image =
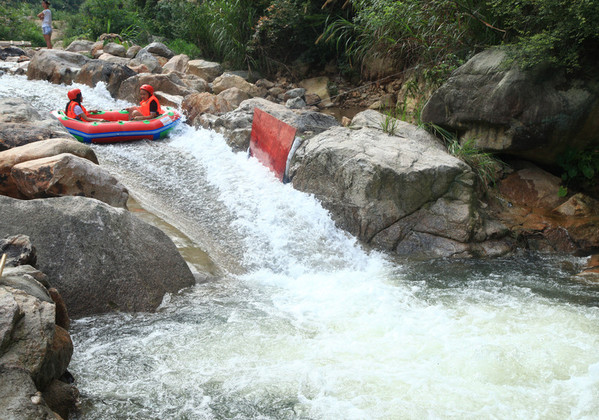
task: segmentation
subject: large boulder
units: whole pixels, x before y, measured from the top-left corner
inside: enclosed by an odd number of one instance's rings
[[[176,73],[160,74],[156,74],[142,73],[129,78],[122,82],[117,94],[117,98],[126,100],[132,102],[139,102],[139,89],[141,85],[148,84],[152,86],[155,91],[160,91],[170,95],[182,96],[184,97],[195,92],[186,86]]]
[[[104,45],[103,46],[103,51],[114,56],[121,57],[126,57],[127,51],[127,49],[121,44],[113,42],[110,42]]]
[[[474,139],[476,147],[488,151],[515,155],[540,164],[555,164],[557,158],[569,147],[583,149],[590,146],[599,147],[599,138],[596,134],[599,130],[599,83],[595,80],[585,80],[568,77],[560,72],[545,71],[541,68],[523,72],[516,63],[508,65],[506,53],[501,49],[495,48],[479,53],[454,72],[444,85],[434,93],[423,109],[422,120],[457,131],[463,140]]]
[[[91,60],[91,59],[81,54],[66,51],[42,49],[33,56],[29,64],[27,71],[27,78],[30,80],[46,80],[56,84],[71,84],[75,79],[78,73],[83,66]]]
[[[422,257],[466,257],[507,253],[510,247],[493,239],[502,232],[485,226],[484,218],[478,212],[474,189],[475,175],[465,163],[447,153],[435,138],[420,128],[406,124],[397,135],[386,134],[379,128],[354,124],[353,128],[335,127],[304,141],[293,157],[288,174],[295,188],[315,195],[331,213],[337,224],[364,242],[398,254]]]
[[[69,52],[80,53],[90,53],[95,43],[94,41],[84,40],[73,40],[65,49],[65,51]]]
[[[22,234],[28,235],[36,248],[38,269],[47,274],[51,285],[60,291],[72,318],[113,311],[151,311],[157,308],[166,293],[174,293],[185,287],[193,285],[195,281],[192,273],[172,242],[162,231],[144,222],[126,210],[113,207],[94,199],[83,197],[63,197],[24,201],[0,196],[0,237]]]
[[[317,112],[311,111],[307,111],[291,110],[283,105],[277,104],[262,98],[252,98],[242,102],[237,109],[212,119],[203,119],[203,126],[212,129],[224,135],[229,145],[235,150],[247,150],[249,144],[252,126],[254,110],[258,108],[280,120],[296,128],[298,136],[302,136],[306,138],[322,132],[332,127],[340,125],[338,121],[332,116]]]
[[[224,73],[213,80],[212,87],[213,93],[218,94],[225,90],[232,88],[237,88],[252,97],[256,97],[265,96],[266,91],[260,88],[255,85],[248,82],[240,76],[233,74],[228,73]]]
[[[70,195],[95,198],[113,206],[125,208],[129,196],[126,188],[111,174],[98,165],[93,163],[86,159],[67,153],[23,162],[14,166],[11,171],[11,176],[21,196],[29,199],[36,198],[57,197]]]
[[[158,74],[162,73],[162,66],[158,58],[145,49],[141,49],[136,55],[134,59],[131,60],[129,65],[132,67],[143,66],[148,69],[149,72]]]
[[[52,398],[54,401],[44,401],[42,394],[54,397],[58,388],[70,391],[71,395],[78,394],[76,388],[58,381],[65,374],[73,352],[73,344],[67,331],[56,324],[57,312],[54,297],[61,298],[55,289],[47,290],[48,284],[44,274],[29,265],[7,266],[0,280],[0,375],[2,379],[0,387],[0,418],[21,419],[55,418],[52,414],[49,418],[50,410],[60,410],[64,419],[75,408],[76,398]],[[49,290],[53,290],[53,297]]]
[[[126,57],[122,57],[113,55],[102,50],[102,52],[97,58],[98,60],[113,64],[117,64],[125,66],[130,65],[132,60]]]
[[[0,102],[0,151],[50,138],[67,137],[72,137],[60,122],[49,113],[40,114],[30,103],[21,98],[3,98]]]
[[[146,51],[152,54],[168,59],[172,58],[175,54],[164,44],[160,42],[152,42],[139,51]]]
[[[207,92],[201,93],[194,93],[185,97],[181,105],[188,121],[194,126],[200,125],[196,118],[202,114],[207,113],[216,115],[231,111],[236,108],[224,98]]]
[[[16,198],[25,198],[21,194],[11,175],[11,171],[14,166],[20,163],[32,160],[53,156],[64,153],[67,153],[84,158],[96,164],[99,162],[92,148],[71,138],[56,138],[54,139],[43,140],[6,150],[0,152],[0,194],[10,196]]]
[[[168,72],[175,71],[183,73],[187,70],[189,59],[188,55],[183,54],[179,54],[172,57],[163,67],[163,71]]]
[[[215,62],[211,62],[199,59],[188,61],[187,72],[191,74],[195,75],[207,81],[207,82],[211,82],[218,77],[224,72],[223,67],[219,63]]]
[[[100,60],[95,60],[86,64],[82,67],[75,80],[75,82],[85,84],[92,87],[96,86],[100,82],[105,82],[107,89],[114,98],[116,96],[123,81],[136,75],[135,71],[134,71],[125,65],[112,63]]]

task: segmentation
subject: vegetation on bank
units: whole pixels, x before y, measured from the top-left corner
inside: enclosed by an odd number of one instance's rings
[[[134,42],[143,43],[156,35],[178,52],[183,52],[230,64],[234,67],[250,67],[269,73],[291,66],[297,59],[317,70],[334,61],[342,73],[361,75],[363,61],[379,56],[389,59],[402,68],[416,68],[435,73],[430,76],[441,77],[478,51],[489,46],[503,44],[511,46],[512,54],[526,67],[542,62],[570,70],[579,69],[589,57],[594,57],[599,45],[599,30],[595,23],[599,18],[599,2],[588,0],[278,0],[87,0],[53,0],[52,6],[55,16],[67,21],[65,36],[68,40],[80,37],[93,40],[106,31],[118,33]],[[9,0],[0,3],[0,37],[29,40],[36,45],[43,45],[43,40],[32,21],[40,5],[38,0]]]

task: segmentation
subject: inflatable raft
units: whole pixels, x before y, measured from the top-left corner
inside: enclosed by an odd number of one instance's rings
[[[74,119],[67,117],[63,111],[52,111],[52,115],[56,117],[70,133],[80,141],[86,143],[111,143],[146,139],[153,140],[157,140],[166,137],[170,131],[180,122],[181,114],[173,108],[169,107],[162,107],[165,112],[156,118],[145,120],[139,120],[129,121],[129,114],[126,110],[115,111],[111,110],[91,113],[90,116],[107,120],[107,122],[90,122]]]

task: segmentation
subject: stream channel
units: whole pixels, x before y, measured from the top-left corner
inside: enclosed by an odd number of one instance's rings
[[[76,379],[83,404],[76,419],[595,419],[599,418],[599,286],[582,283],[575,275],[584,267],[585,258],[531,254],[488,260],[404,261],[361,247],[352,236],[336,228],[329,215],[314,197],[282,184],[254,159],[231,151],[220,134],[182,124],[166,140],[92,146],[102,165],[127,186],[133,199],[131,210],[160,226],[169,234],[201,281],[191,289],[165,298],[157,313],[116,313],[74,320],[71,333],[76,348],[69,369]],[[0,97],[25,97],[42,112],[64,108],[69,87],[5,75],[0,77]],[[79,84],[87,109],[120,109],[131,104],[112,99],[102,84],[92,88]]]

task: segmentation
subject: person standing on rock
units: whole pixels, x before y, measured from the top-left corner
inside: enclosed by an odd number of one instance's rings
[[[149,118],[155,118],[163,113],[158,100],[154,95],[154,90],[152,86],[147,84],[145,84],[140,87],[140,93],[141,101],[139,107],[131,107],[126,109],[130,114],[130,120],[141,120]]]
[[[38,14],[38,18],[42,20],[42,33],[46,43],[48,49],[52,49],[51,37],[52,31],[52,13],[50,9],[50,2],[46,0],[42,0],[42,6],[44,10]]]
[[[80,89],[76,88],[69,91],[68,94],[69,101],[66,106],[65,110],[65,114],[70,118],[91,122],[105,122],[106,120],[102,119],[98,119],[90,117],[90,113],[81,105],[82,99],[82,95]]]

